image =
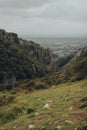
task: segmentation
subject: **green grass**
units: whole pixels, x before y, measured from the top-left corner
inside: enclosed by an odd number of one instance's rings
[[[36,129],[39,130],[56,130],[57,128],[57,126],[61,126],[60,130],[71,130],[76,128],[80,128],[86,126],[87,122],[87,105],[87,101],[85,101],[81,99],[86,99],[87,95],[87,80],[83,80],[83,81],[71,83],[67,83],[56,86],[55,88],[51,88],[42,90],[36,90],[32,92],[30,92],[26,90],[20,90],[14,94],[13,94],[15,98],[10,102],[12,103],[8,103],[5,105],[0,106],[0,130],[12,130],[15,126],[17,130],[26,130],[30,129],[27,127],[31,124],[33,124]],[[45,109],[44,106],[48,101],[52,101],[52,103],[49,109]],[[12,95],[11,91],[7,92],[5,90],[4,95],[8,97],[10,94]],[[4,94],[3,93],[4,92],[0,92],[0,95]],[[38,113],[38,115],[35,114]]]

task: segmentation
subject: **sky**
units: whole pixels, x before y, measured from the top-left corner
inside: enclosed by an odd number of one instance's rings
[[[0,28],[3,29],[4,29],[9,32],[13,32],[17,33],[20,37],[87,37],[87,0],[0,0]]]

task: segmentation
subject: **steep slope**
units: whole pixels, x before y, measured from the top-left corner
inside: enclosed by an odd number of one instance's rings
[[[84,49],[79,50],[72,55],[70,53],[70,56],[65,57],[65,60],[64,57],[63,56],[60,60],[59,58],[59,63],[58,63],[55,65],[58,67],[55,68],[58,68],[57,72],[44,76],[44,77],[32,80],[25,80],[21,82],[21,86],[19,81],[19,83],[17,83],[17,87],[21,88],[25,88],[31,91],[33,91],[35,89],[42,89],[49,88],[49,87],[57,85],[61,83],[67,82],[71,82],[84,79],[87,78],[87,48],[82,48]],[[57,66],[58,64],[61,65],[59,64],[63,65],[61,66]],[[68,57],[68,61],[67,59]],[[64,61],[62,60],[64,59]]]
[[[65,57],[63,57],[59,59],[58,60],[56,64],[56,67],[58,72],[51,76],[51,77],[49,75],[49,81],[52,77],[53,80],[54,78],[54,83],[58,83],[68,81],[66,80],[70,81],[74,81],[83,79],[87,77],[87,49],[86,47],[81,49],[80,49],[76,51],[76,52],[69,55]]]
[[[27,83],[23,85],[29,87],[30,87],[30,84],[33,84],[33,87],[36,88],[37,88],[37,83],[38,81],[40,85],[40,81],[42,85],[42,82],[44,87],[45,85],[45,89],[47,86],[47,88],[53,85],[55,85],[65,82],[69,82],[67,81],[72,82],[77,80],[81,80],[87,78],[87,48],[82,48],[84,49],[80,49],[73,54],[71,55],[70,53],[70,56],[60,58],[57,63],[56,65],[57,71],[56,73],[52,74],[49,75],[44,77],[44,78],[29,82],[27,80]]]
[[[14,84],[15,80],[20,80],[29,78],[31,79],[37,77],[44,76],[46,74],[50,73],[54,68],[54,64],[53,56],[52,52],[48,49],[43,49],[45,48],[40,47],[40,45],[33,43],[35,42],[30,41],[26,41],[18,38],[17,34],[12,33],[8,33],[5,31],[1,29],[0,30],[0,83],[10,83]]]
[[[87,77],[87,48],[86,47],[81,49],[80,49],[76,52],[75,53],[73,57],[65,67],[65,68],[68,72],[70,75],[70,80],[72,81],[79,80],[83,79]]]

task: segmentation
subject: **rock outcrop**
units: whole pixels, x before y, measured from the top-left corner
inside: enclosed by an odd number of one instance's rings
[[[0,83],[6,83],[14,81],[19,80],[30,78],[31,79],[36,77],[40,77],[50,73],[54,71],[55,67],[55,62],[53,54],[49,49],[45,49],[38,44],[37,44],[32,41],[28,41],[18,38],[18,35],[14,33],[8,33],[4,30],[0,29]]]

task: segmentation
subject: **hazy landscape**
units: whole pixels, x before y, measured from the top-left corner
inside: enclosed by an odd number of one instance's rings
[[[23,0],[0,0],[0,130],[87,130],[87,12],[87,0]]]
[[[59,57],[69,54],[71,53],[69,52],[73,52],[81,48],[87,47],[87,38],[73,38],[75,37],[69,38],[51,38],[53,37],[49,38],[50,37],[46,38],[26,38],[29,40],[30,39],[36,42],[37,43],[38,43],[42,46],[46,48],[50,48],[53,52],[55,54],[59,55]]]

